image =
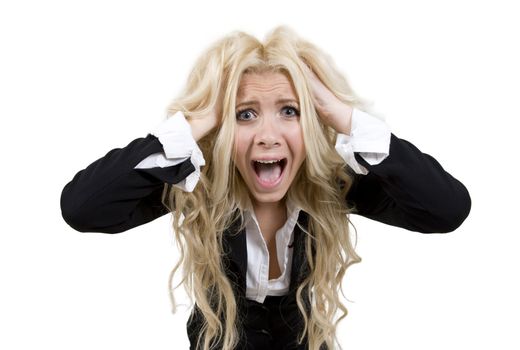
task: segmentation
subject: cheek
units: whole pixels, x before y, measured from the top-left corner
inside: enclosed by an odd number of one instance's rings
[[[303,134],[301,128],[299,127],[297,128],[291,129],[291,131],[287,136],[287,140],[289,140],[290,145],[291,149],[294,154],[294,156],[298,158],[300,157],[304,158],[305,154],[305,146],[303,138]]]

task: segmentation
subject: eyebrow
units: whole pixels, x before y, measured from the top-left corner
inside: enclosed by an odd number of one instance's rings
[[[259,105],[259,102],[256,100],[248,100],[250,101],[245,101],[240,103],[236,105],[236,108],[239,108],[241,106]],[[279,99],[275,102],[277,106],[278,105],[283,104],[291,102],[296,104],[299,105],[298,101],[295,100],[291,98],[288,99],[286,98],[284,99]]]

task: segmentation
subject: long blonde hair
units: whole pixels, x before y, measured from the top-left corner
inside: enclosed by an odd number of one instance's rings
[[[365,104],[352,90],[329,56],[312,44],[300,38],[288,27],[277,27],[269,34],[264,43],[243,32],[234,32],[217,42],[201,55],[190,74],[184,92],[170,104],[168,111],[171,116],[179,110],[188,118],[200,118],[219,106],[220,123],[217,128],[198,142],[206,161],[196,188],[190,194],[172,186],[165,186],[163,202],[173,213],[173,227],[180,250],[180,257],[170,276],[170,290],[175,311],[174,289],[183,284],[190,298],[194,298],[203,316],[203,324],[198,337],[197,349],[209,350],[219,344],[225,349],[233,349],[238,343],[241,326],[235,291],[225,272],[222,260],[224,231],[241,215],[249,200],[248,188],[233,164],[236,96],[242,75],[249,72],[281,71],[290,77],[300,102],[300,119],[307,155],[287,194],[287,198],[309,214],[308,227],[302,227],[306,235],[305,252],[311,272],[296,289],[297,304],[304,320],[304,331],[298,336],[301,342],[307,334],[310,349],[319,349],[324,342],[330,348],[335,348],[337,323],[346,316],[347,310],[339,298],[343,276],[350,265],[361,260],[355,251],[349,233],[349,211],[345,198],[353,179],[334,147],[336,135],[332,129],[322,124],[312,102],[309,81],[304,65],[308,66],[338,98],[354,107],[363,108]],[[172,281],[177,269],[182,266],[182,281],[173,289]],[[305,309],[304,296],[310,301],[310,310]],[[335,320],[338,310],[342,315]]]

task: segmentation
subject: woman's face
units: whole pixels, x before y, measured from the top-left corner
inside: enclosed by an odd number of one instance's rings
[[[234,161],[249,190],[253,204],[270,203],[278,202],[285,196],[301,165],[305,158],[305,149],[300,121],[300,110],[297,97],[291,83],[287,76],[281,73],[247,73],[242,76],[237,96],[236,112],[235,157]]]

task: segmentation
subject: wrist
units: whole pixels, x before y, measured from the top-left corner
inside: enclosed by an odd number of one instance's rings
[[[195,141],[198,141],[208,133],[207,129],[204,124],[201,120],[191,119],[188,122],[190,126],[192,135]]]
[[[193,117],[188,120],[188,122],[190,125],[193,138],[198,141],[205,136],[210,133],[212,129],[216,126],[213,118],[205,117]]]
[[[351,134],[351,125],[353,108],[341,102],[335,109],[333,113],[333,118],[330,119],[334,121],[332,126],[335,131],[342,134],[349,135]]]

